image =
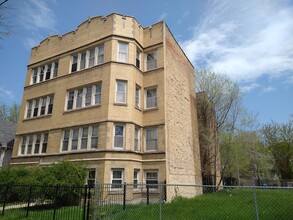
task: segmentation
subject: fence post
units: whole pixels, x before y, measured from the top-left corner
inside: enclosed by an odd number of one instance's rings
[[[146,185],[147,189],[147,205],[149,205],[149,185],[148,184]]]
[[[257,203],[256,190],[255,186],[254,189],[254,202],[256,213],[256,219],[259,220],[259,215]]]
[[[92,219],[96,220],[97,218],[98,209],[99,197],[99,184],[98,181],[95,185],[95,197],[94,212],[94,218]]]
[[[32,191],[32,186],[30,186],[29,191],[28,201],[27,205],[26,218],[28,218],[29,213],[30,203]]]
[[[123,210],[127,209],[126,208],[126,182],[124,182],[123,189]]]
[[[57,205],[57,201],[59,186],[58,185],[54,186],[56,187],[55,194],[55,201],[53,215],[53,220],[55,220]]]
[[[89,185],[88,189],[88,193],[87,204],[87,218],[85,219],[89,220],[90,207],[91,197],[91,188]]]
[[[6,187],[5,192],[3,205],[2,212],[2,216],[4,216],[5,208],[7,200],[8,190],[9,190],[9,186],[7,183]]]
[[[159,219],[161,220],[162,218],[162,198],[163,194],[162,196],[163,189],[163,185],[160,184],[159,189],[159,200],[160,210],[160,214],[159,212],[160,218]]]
[[[87,197],[87,185],[85,185],[84,190],[84,198],[83,213],[83,220],[85,220],[86,216],[86,211]]]

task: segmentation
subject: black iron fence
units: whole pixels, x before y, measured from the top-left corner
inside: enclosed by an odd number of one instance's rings
[[[121,184],[117,185],[107,184],[97,184],[93,187],[37,186],[1,186],[1,200],[0,206],[2,213],[1,219],[12,219],[48,220],[103,219],[141,219],[184,219],[256,219],[293,219],[293,187],[252,186],[219,186],[209,185],[205,186],[187,185],[153,184],[155,185],[131,184]]]

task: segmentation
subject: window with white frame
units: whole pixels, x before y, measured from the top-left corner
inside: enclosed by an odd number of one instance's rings
[[[125,170],[121,169],[112,169],[111,172],[111,185],[112,183],[111,187],[114,189],[117,189],[122,188],[123,180],[124,179],[123,176],[124,175],[123,172]]]
[[[61,150],[62,152],[84,150],[97,149],[98,145],[98,125],[89,125],[91,126],[87,126],[76,128],[67,129],[63,131],[62,145]]]
[[[136,151],[140,151],[140,129],[137,127],[135,127],[134,143],[134,150]]]
[[[125,81],[117,80],[116,83],[116,97],[115,102],[121,104],[126,104],[126,100],[127,86],[127,82]]]
[[[135,96],[135,106],[136,108],[140,108],[140,101],[141,97],[140,99],[141,95],[141,87],[138,85],[136,85]]]
[[[74,90],[70,91],[67,92],[67,105],[66,110],[69,110],[81,108],[88,106],[95,105],[99,105],[101,102],[101,82],[97,83],[97,84]]]
[[[158,150],[158,128],[146,128],[145,131],[145,137],[146,151],[153,151]]]
[[[152,108],[156,108],[157,106],[157,88],[149,88],[151,89],[146,89],[145,92],[145,108],[147,109]]]
[[[96,47],[83,51],[77,54],[72,55],[71,62],[71,73],[81,70],[85,69],[104,63],[104,45],[102,44]]]
[[[158,68],[157,67],[157,51],[155,51],[157,50],[146,53],[146,71],[154,69]]]
[[[121,124],[115,124],[114,127],[114,147],[117,148],[123,148],[124,146],[124,139],[125,129],[125,125]]]
[[[146,184],[149,185],[150,188],[158,188],[158,171],[145,171],[145,174]]]
[[[88,173],[87,185],[92,187],[93,185],[94,187],[96,176],[96,169],[90,169],[89,168]]]
[[[140,69],[140,63],[141,57],[141,53],[137,48],[136,55],[136,67]]]
[[[124,42],[119,42],[118,45],[118,61],[121,62],[128,62],[128,43]]]
[[[139,179],[139,175],[140,171],[139,169],[134,169],[133,182],[133,188],[136,189],[138,188]]]
[[[31,100],[28,100],[27,103],[26,118],[29,118],[41,116],[48,115],[52,114],[53,104],[54,97],[52,94],[51,96],[47,96]]]
[[[48,133],[37,133],[33,134],[25,135],[21,137],[20,146],[19,155],[33,155],[44,154],[46,153],[48,138]]]
[[[49,80],[57,77],[58,69],[58,62],[53,62],[42,66],[38,67],[32,69],[32,73],[31,84],[35,84],[40,82]]]

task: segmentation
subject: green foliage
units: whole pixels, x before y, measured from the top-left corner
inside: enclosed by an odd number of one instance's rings
[[[0,106],[0,119],[10,121],[16,123],[17,123],[19,116],[20,109],[20,105],[14,102],[12,106],[5,105],[7,104],[2,103]]]
[[[86,176],[86,172],[84,168],[74,163],[66,161],[62,161],[49,167],[39,168],[27,168],[23,167],[19,168],[7,169],[2,169],[0,172],[0,180],[2,186],[0,190],[2,194],[6,188],[5,186],[9,186],[9,201],[26,201],[28,197],[30,190],[30,186],[37,186],[44,187],[43,190],[40,189],[39,191],[35,190],[31,192],[32,199],[52,199],[56,197],[57,204],[70,204],[75,203],[78,196],[80,192],[80,188],[75,187],[83,187],[85,180]],[[45,187],[46,186],[57,186],[55,187]]]

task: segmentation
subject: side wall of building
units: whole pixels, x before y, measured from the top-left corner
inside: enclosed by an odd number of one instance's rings
[[[200,161],[198,156],[194,156],[199,154],[199,146],[197,134],[198,133],[196,123],[194,123],[196,118],[196,110],[193,104],[193,98],[195,97],[194,84],[194,69],[193,67],[172,35],[167,26],[166,25],[165,38],[165,54],[166,58],[165,67],[165,80],[166,88],[165,92],[166,100],[166,131],[167,147],[166,151],[167,169],[167,183],[176,184],[201,184],[200,173]],[[189,192],[183,196],[191,196],[195,195]]]

